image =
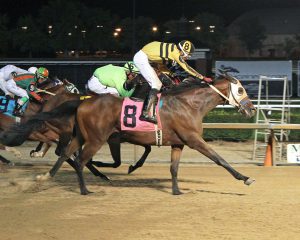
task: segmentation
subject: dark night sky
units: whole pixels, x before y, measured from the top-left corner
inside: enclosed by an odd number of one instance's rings
[[[216,14],[224,18],[227,24],[229,23],[244,12],[251,10],[262,8],[271,8],[278,7],[276,8],[291,7],[300,7],[300,0],[135,0],[136,4],[136,16],[146,16],[155,19],[158,23],[173,19],[179,19],[183,14],[188,18],[190,18],[201,12],[208,12]],[[42,5],[47,3],[50,0],[0,0],[1,4],[0,12],[8,14],[11,17],[18,15],[35,14]],[[94,7],[100,7],[104,9],[107,9],[123,18],[123,17],[132,16],[132,12],[133,0],[82,0],[87,6]]]

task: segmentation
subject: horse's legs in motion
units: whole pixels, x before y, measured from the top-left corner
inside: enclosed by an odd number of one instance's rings
[[[0,149],[3,150],[13,153],[15,157],[20,158],[21,158],[21,152],[16,149],[17,148],[5,146],[1,144],[0,145]]]
[[[30,151],[30,157],[44,157],[52,145],[49,143],[45,143],[46,145],[43,149],[42,151],[42,148],[44,144],[43,142],[40,142],[38,146],[37,146],[35,150]]]
[[[172,194],[174,195],[178,195],[183,193],[179,190],[177,178],[179,163],[184,145],[172,145],[171,158],[171,163],[170,170],[172,178]]]
[[[66,145],[67,146],[71,138],[72,137],[68,134],[62,134],[57,145],[57,147],[55,151],[56,155],[60,156],[63,152]],[[89,162],[87,163],[87,167],[95,176],[99,176],[102,179],[109,181],[110,179],[105,175],[99,171]],[[74,161],[70,158],[69,158],[65,161],[76,170],[75,167]],[[73,153],[75,159],[76,158],[78,154],[77,153]]]
[[[151,146],[149,145],[144,145],[142,146],[146,149],[145,150],[143,154],[139,160],[134,164],[129,166],[128,170],[128,174],[129,174],[137,169],[137,168],[142,167],[149,154],[151,151]]]
[[[237,171],[233,168],[207,144],[200,136],[196,134],[192,134],[187,137],[187,145],[191,148],[196,150],[203,154],[207,157],[213,161],[218,165],[222,166],[223,167],[233,176],[238,180],[243,180],[246,185],[249,185],[255,181],[255,180],[243,175]]]
[[[13,163],[2,156],[0,154],[0,161],[4,163],[10,165],[8,164],[12,164]]]
[[[18,150],[13,147],[8,147],[1,144],[0,145],[0,149],[3,150],[10,152],[12,152],[15,156],[16,157],[21,158],[21,154]],[[15,165],[14,164],[14,163],[4,157],[0,155],[0,161],[11,166]]]
[[[112,157],[114,161],[113,163],[106,163],[99,161],[91,161],[92,164],[98,167],[107,167],[116,168],[120,166],[121,164],[121,157],[120,150],[121,146],[120,142],[118,143],[109,143],[109,146]]]
[[[56,162],[49,172],[44,175],[41,175],[37,176],[37,179],[40,180],[46,180],[50,177],[53,177],[62,165],[64,161],[68,160],[72,154],[80,148],[80,144],[77,138],[75,137],[74,137],[69,145],[63,150],[61,155]]]
[[[37,145],[36,149],[30,151],[30,156],[32,157],[35,152],[39,152],[41,150],[44,143],[43,142],[39,142],[38,147]]]
[[[76,171],[78,175],[78,178],[80,187],[80,191],[82,195],[86,195],[90,193],[92,193],[87,189],[83,176],[83,169],[84,167],[87,163],[97,152],[102,146],[103,145],[105,141],[94,141],[92,142],[85,142],[85,144],[82,150],[79,154],[77,158],[75,159]]]
[[[109,138],[107,142],[108,142],[111,154],[114,161],[113,163],[106,163],[98,161],[91,161],[92,164],[98,167],[107,167],[116,168],[120,166],[121,164],[121,153],[120,149],[121,149],[120,139],[120,135],[119,133],[115,133]]]

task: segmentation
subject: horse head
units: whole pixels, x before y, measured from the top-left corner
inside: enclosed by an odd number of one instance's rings
[[[247,93],[245,89],[242,85],[240,81],[236,78],[232,76],[225,71],[221,70],[220,72],[220,76],[221,76],[229,82],[225,99],[228,100],[229,104],[233,106],[238,108],[240,112],[248,117],[253,117],[256,111],[256,110]]]
[[[79,94],[80,93],[76,86],[72,83],[67,80],[68,79],[63,79],[62,82],[65,87],[65,88],[68,92],[73,93]]]

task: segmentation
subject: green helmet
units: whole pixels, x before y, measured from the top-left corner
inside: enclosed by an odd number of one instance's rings
[[[42,67],[39,67],[36,72],[36,75],[38,79],[47,79],[49,76],[49,72],[46,68]]]
[[[139,70],[132,61],[125,63],[124,68],[131,73],[135,73],[138,74],[139,72]]]

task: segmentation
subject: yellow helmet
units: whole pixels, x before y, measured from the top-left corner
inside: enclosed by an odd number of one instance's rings
[[[195,47],[194,47],[193,43],[192,43],[188,40],[184,40],[180,42],[179,42],[178,46],[179,50],[181,50],[184,54],[185,58],[186,57],[192,56],[190,55],[195,51]]]

